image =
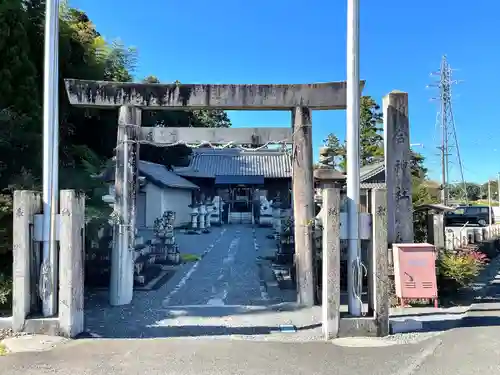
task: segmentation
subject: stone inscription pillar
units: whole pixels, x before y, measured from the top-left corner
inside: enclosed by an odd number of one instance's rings
[[[408,111],[408,94],[400,91],[391,91],[383,100],[384,136],[384,145],[388,207],[387,208],[388,232],[388,241],[389,247],[394,243],[409,243],[414,241],[412,195],[411,159]]]

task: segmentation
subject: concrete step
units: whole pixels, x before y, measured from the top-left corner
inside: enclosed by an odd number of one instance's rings
[[[253,216],[251,212],[241,212],[243,213],[235,212],[230,212],[229,217],[230,223],[247,224],[251,224],[252,222],[252,218]]]

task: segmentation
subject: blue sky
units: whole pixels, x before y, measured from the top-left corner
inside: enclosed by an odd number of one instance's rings
[[[110,40],[117,38],[138,49],[140,61],[136,74],[137,78],[155,74],[163,82],[180,81],[184,83],[307,83],[346,80],[346,0],[286,0],[148,0],[143,2],[128,0],[72,0],[71,5],[86,11],[104,37]],[[380,103],[383,96],[394,89],[409,92],[411,143],[424,144],[416,149],[427,157],[427,163],[432,178],[439,178],[438,133],[436,126],[437,103],[429,100],[438,93],[425,87],[434,80],[429,74],[439,68],[441,56],[446,53],[451,66],[457,69],[454,77],[464,81],[454,88],[454,115],[466,177],[470,181],[484,181],[500,172],[500,134],[495,95],[500,84],[499,63],[500,51],[497,30],[500,2],[492,0],[469,1],[459,0],[379,1],[361,0],[361,78],[367,81],[363,94],[372,96]],[[333,132],[343,139],[345,132],[345,111],[322,111],[313,113],[313,138],[315,153],[328,133]],[[229,113],[234,126],[290,126],[290,115],[286,112],[240,112]],[[458,180],[460,175],[456,156],[452,157],[451,180]]]

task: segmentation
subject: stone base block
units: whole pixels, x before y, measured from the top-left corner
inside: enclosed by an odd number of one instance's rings
[[[35,318],[29,318],[25,320],[24,327],[19,332],[27,334],[39,334],[55,336],[63,336],[63,332],[60,330],[60,326],[58,317],[37,317]],[[12,317],[8,317],[0,319],[0,329],[8,329],[12,327]]]
[[[339,330],[339,337],[376,337],[378,331],[376,321],[374,317],[343,317],[340,319]]]

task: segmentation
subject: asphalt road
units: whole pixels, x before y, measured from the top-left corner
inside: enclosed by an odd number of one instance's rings
[[[138,340],[114,340],[76,341],[48,352],[15,354],[0,358],[0,372],[11,375],[25,375],[58,374],[64,375],[105,374],[110,375],[127,374],[180,374],[185,375],[216,374],[220,375],[249,374],[269,375],[296,374],[360,375],[397,374],[412,363],[414,357],[418,357],[423,350],[434,343],[402,347],[376,348],[344,348],[322,343],[310,343],[294,344],[198,339],[154,339]]]
[[[500,304],[479,306],[490,310],[473,312],[464,321],[462,327],[451,330],[417,344],[399,345],[380,347],[342,347],[329,343],[301,343],[259,342],[239,340],[200,338],[114,339],[76,340],[44,352],[11,354],[0,358],[0,372],[11,375],[39,375],[50,374],[71,375],[166,374],[216,374],[220,375],[255,374],[280,375],[284,374],[351,375],[459,375],[492,374],[500,371],[500,315],[498,311]]]

